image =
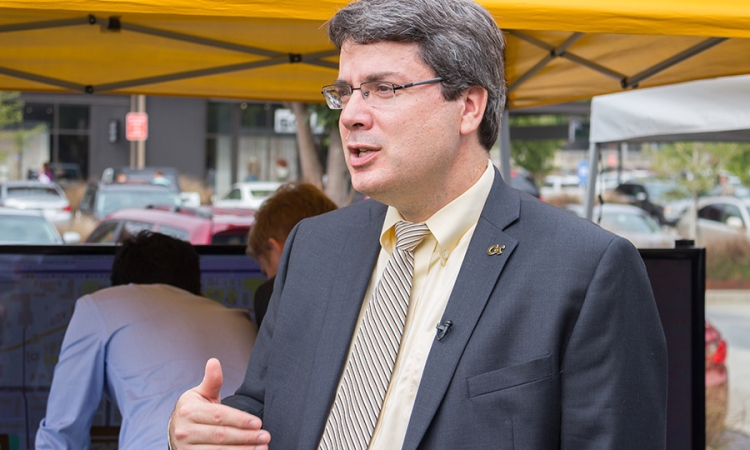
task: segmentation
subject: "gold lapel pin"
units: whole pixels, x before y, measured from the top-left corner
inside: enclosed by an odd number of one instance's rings
[[[506,248],[505,245],[500,245],[496,244],[488,248],[487,253],[487,254],[491,256],[496,255],[502,255],[502,251]]]

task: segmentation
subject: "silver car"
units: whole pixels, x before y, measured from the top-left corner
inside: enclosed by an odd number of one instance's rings
[[[0,244],[4,245],[15,244],[53,244],[76,243],[80,241],[80,235],[75,232],[68,232],[62,237],[56,227],[39,211],[0,207]]]
[[[43,183],[36,181],[10,181],[0,184],[0,205],[9,208],[40,211],[47,219],[56,224],[65,224],[70,222],[72,215],[70,202],[61,187],[55,183]]]
[[[698,234],[698,239],[704,244],[709,241],[733,239],[744,236],[750,239],[750,198],[739,198],[730,196],[699,198],[698,203],[696,230]],[[693,239],[693,215],[692,209],[677,223],[677,231],[686,238]]]

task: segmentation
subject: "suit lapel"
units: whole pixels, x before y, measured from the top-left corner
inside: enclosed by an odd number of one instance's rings
[[[371,219],[359,227],[353,226],[351,232],[345,234],[339,266],[335,273],[336,280],[329,280],[333,285],[329,299],[319,299],[319,304],[326,309],[323,329],[310,374],[315,391],[305,393],[306,401],[305,411],[300,422],[300,443],[318,442],[322,433],[348,353],[350,342],[361,307],[380,248],[379,240],[386,209],[383,205],[376,204],[371,210]]]
[[[413,450],[417,448],[435,414],[452,379],[458,363],[487,302],[507,261],[517,244],[516,240],[502,231],[506,227],[518,218],[520,210],[520,199],[517,193],[505,185],[496,171],[494,184],[477,225],[441,321],[450,320],[453,324],[448,335],[441,341],[434,340],[425,367],[404,441],[403,450]],[[494,245],[505,246],[501,254],[488,249]]]

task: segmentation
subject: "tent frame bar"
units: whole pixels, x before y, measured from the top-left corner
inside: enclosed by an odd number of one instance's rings
[[[521,76],[512,84],[508,88],[507,92],[510,93],[526,81],[545,67],[548,63],[566,53],[567,49],[585,35],[582,33],[574,33],[565,40],[561,45],[554,47],[542,41],[536,39],[523,33],[518,32],[514,30],[508,30],[507,33],[516,36],[548,51],[548,54],[533,67]]]
[[[120,22],[121,29],[138,33],[165,38],[173,40],[197,44],[233,51],[271,58],[275,58],[286,54],[280,52],[223,41],[191,35],[134,24]]]
[[[680,63],[717,45],[729,39],[727,38],[710,38],[686,50],[631,77],[622,79],[622,88],[637,87],[640,82],[655,75],[660,72]]]
[[[622,89],[637,88],[640,82],[707,50],[729,39],[727,38],[710,38],[630,77],[572,53],[567,49],[586,34],[582,33],[572,33],[561,46],[556,47],[546,42],[516,30],[505,30],[505,32],[529,43],[548,52],[548,54],[533,67],[517,79],[513,84],[508,87],[508,93],[513,91],[545,67],[556,58],[563,58],[599,73],[619,81]]]
[[[21,71],[0,67],[0,74],[16,78],[85,93],[105,92],[164,82],[176,81],[205,76],[214,75],[285,64],[303,63],[337,71],[338,64],[323,59],[338,56],[338,50],[324,50],[306,55],[300,54],[290,54],[197,36],[128,23],[123,23],[120,16],[110,16],[105,26],[94,14],[88,14],[85,19],[79,18],[0,26],[0,32],[27,31],[71,26],[101,24],[104,32],[119,32],[123,30],[184,42],[244,53],[267,58],[262,60],[181,72],[121,81],[94,86],[81,84]]]
[[[85,19],[79,18],[56,20],[36,22],[17,24],[4,25],[0,26],[0,33],[6,32],[29,31],[40,30],[54,28],[59,28],[71,26],[86,25],[92,25],[96,23],[96,20],[94,16],[88,15]]]
[[[55,86],[73,91],[82,92],[86,92],[86,86],[55,78],[38,75],[26,72],[19,71],[3,67],[0,66],[0,74],[1,74],[15,78],[36,82],[47,85]]]

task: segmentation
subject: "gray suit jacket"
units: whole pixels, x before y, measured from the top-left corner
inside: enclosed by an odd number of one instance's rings
[[[629,242],[571,214],[508,187],[496,171],[494,184],[477,226],[442,319],[454,322],[445,339],[433,341],[406,434],[404,449],[575,449],[661,449],[665,448],[667,363],[665,340],[647,275],[639,253]],[[255,345],[244,384],[223,402],[261,417],[272,436],[272,449],[312,449],[317,448],[346,357],[361,305],[379,250],[379,236],[387,206],[371,201],[367,201],[301,222],[288,238],[277,276],[272,301]],[[488,255],[489,246],[506,245],[502,255]]]

